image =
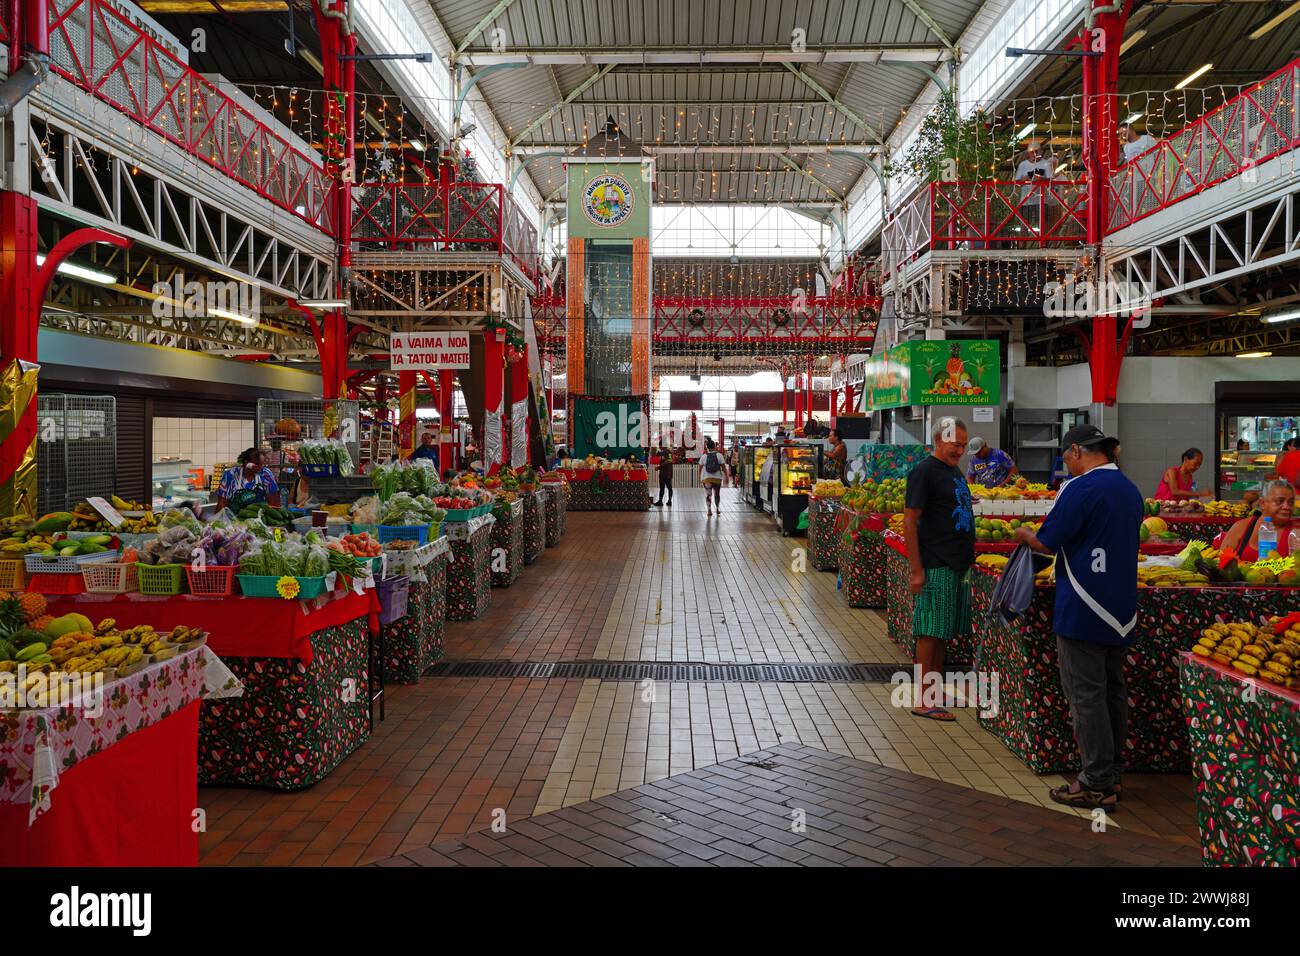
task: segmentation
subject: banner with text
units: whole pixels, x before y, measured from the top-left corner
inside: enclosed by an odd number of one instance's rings
[[[468,369],[470,365],[470,333],[461,331],[430,332],[426,331],[391,332],[390,345],[390,366],[393,370],[408,371],[431,371],[445,369]]]

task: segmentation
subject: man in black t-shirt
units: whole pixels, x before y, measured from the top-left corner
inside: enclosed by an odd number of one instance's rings
[[[966,481],[957,465],[964,453],[968,439],[966,426],[959,418],[941,417],[933,431],[933,454],[915,466],[907,477],[904,519],[905,541],[910,567],[909,587],[914,597],[913,629],[916,645],[916,660],[921,668],[922,690],[931,685],[942,687],[941,671],[944,659],[944,642],[970,630],[970,585],[968,572],[975,559],[975,533],[972,501]],[[923,699],[917,698],[912,714],[942,721],[953,721],[953,715],[941,707],[921,706]]]

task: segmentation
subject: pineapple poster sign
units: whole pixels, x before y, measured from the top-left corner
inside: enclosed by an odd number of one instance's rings
[[[912,403],[920,405],[995,405],[1000,403],[1000,343],[996,340],[964,340],[933,340],[908,343],[911,347],[912,380],[913,388]]]
[[[977,340],[964,339],[915,341],[902,343],[869,361],[866,386],[872,410],[915,405],[996,405],[1000,403],[1000,343],[996,340]]]

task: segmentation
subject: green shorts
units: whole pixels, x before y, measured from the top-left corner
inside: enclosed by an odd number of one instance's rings
[[[971,592],[969,570],[961,574],[946,566],[926,569],[922,592],[915,596],[912,627],[914,635],[931,637],[942,640],[950,640],[960,634],[968,633],[971,628]]]

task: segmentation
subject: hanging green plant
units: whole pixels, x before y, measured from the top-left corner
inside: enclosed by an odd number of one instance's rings
[[[887,178],[914,176],[926,183],[945,180],[976,181],[997,179],[999,167],[1010,162],[1015,151],[1014,130],[998,128],[984,110],[977,110],[964,118],[950,91],[944,91],[922,122],[916,140],[899,161],[886,164],[883,171]]]

